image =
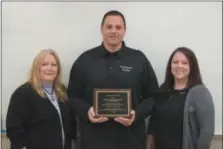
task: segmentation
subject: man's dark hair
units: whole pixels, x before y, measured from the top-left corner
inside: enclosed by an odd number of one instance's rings
[[[124,27],[126,28],[126,23],[124,15],[120,12],[116,10],[111,10],[113,11],[108,11],[108,12],[104,14],[101,24],[101,26],[103,26],[106,18],[109,16],[120,16],[122,19],[124,23]]]

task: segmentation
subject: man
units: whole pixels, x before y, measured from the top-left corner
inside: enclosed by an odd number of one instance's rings
[[[80,140],[81,149],[145,149],[146,143],[145,118],[150,114],[154,103],[153,99],[151,97],[158,87],[157,79],[150,63],[141,51],[132,49],[126,46],[123,40],[126,30],[126,24],[124,16],[119,11],[109,11],[103,17],[101,25],[101,32],[104,40],[100,46],[88,50],[79,56],[73,65],[70,74],[68,89],[68,94],[72,107],[79,118]],[[131,89],[131,104],[132,106],[131,117],[117,117],[113,118],[103,117],[95,117],[95,112],[93,108],[94,88],[111,89]]]

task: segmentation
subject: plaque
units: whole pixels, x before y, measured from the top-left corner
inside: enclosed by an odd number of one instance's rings
[[[111,118],[120,117],[131,117],[131,100],[132,102],[131,95],[131,89],[95,89],[94,92],[94,109],[96,117],[101,117],[99,116]]]

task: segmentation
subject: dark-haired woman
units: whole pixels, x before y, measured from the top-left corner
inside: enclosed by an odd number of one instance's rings
[[[155,96],[156,102],[153,111],[149,127],[148,128],[148,134],[150,139],[153,138],[155,149],[209,149],[214,132],[215,121],[214,106],[211,94],[207,87],[203,84],[198,64],[197,59],[193,51],[188,48],[184,47],[179,47],[172,53],[170,57],[167,65],[165,79],[163,83],[160,87],[160,92]]]

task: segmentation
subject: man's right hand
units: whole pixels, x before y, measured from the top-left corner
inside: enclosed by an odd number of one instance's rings
[[[92,107],[88,110],[88,114],[89,120],[93,123],[101,123],[106,121],[109,119],[106,117],[101,117],[95,118],[95,113],[93,109],[93,107]]]

